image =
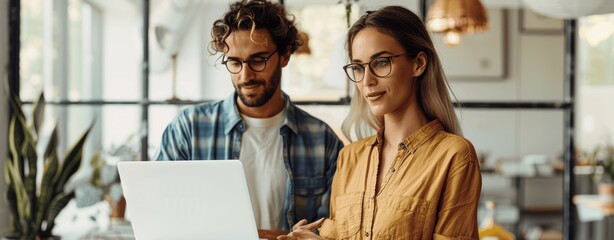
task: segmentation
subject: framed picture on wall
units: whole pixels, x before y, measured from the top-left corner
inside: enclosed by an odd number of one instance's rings
[[[489,27],[487,31],[473,34],[461,34],[461,42],[456,46],[452,47],[444,44],[444,34],[440,33],[432,33],[432,39],[437,50],[446,74],[452,80],[501,80],[507,77],[507,26],[507,10],[501,9],[488,9]]]
[[[521,33],[526,34],[563,34],[564,24],[563,20],[549,17],[536,13],[528,9],[521,9],[519,12],[519,29]]]

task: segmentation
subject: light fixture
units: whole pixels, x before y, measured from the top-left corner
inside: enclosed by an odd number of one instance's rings
[[[171,85],[172,95],[168,102],[176,102],[180,100],[177,96],[176,90],[177,80],[177,58],[185,35],[198,10],[200,3],[196,0],[164,0],[157,8],[152,17],[152,31],[154,44],[150,45],[150,52],[151,56],[150,70],[153,72],[159,72],[166,71],[170,62],[172,67],[172,74]]]
[[[488,29],[488,17],[485,9],[479,0],[435,0],[429,9],[426,24],[431,31],[445,34],[444,42],[450,46],[455,46],[459,44],[461,40],[461,34],[484,32]]]
[[[175,54],[172,54],[172,80],[171,84],[172,92],[171,98],[167,99],[167,102],[177,102],[181,100],[177,97],[177,86],[176,88],[177,80],[177,52],[173,53]]]
[[[460,43],[461,37],[460,38],[460,33],[454,30],[453,30],[446,32],[444,39],[444,43],[445,43],[450,46],[456,46]]]
[[[166,71],[172,63],[172,55],[177,53],[181,46],[183,39],[192,20],[196,15],[200,2],[195,0],[162,0],[152,12],[151,19],[151,27],[148,32],[152,43],[149,45],[150,61],[150,70],[154,73],[158,73]]]

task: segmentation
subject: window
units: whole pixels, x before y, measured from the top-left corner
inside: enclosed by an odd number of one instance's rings
[[[21,10],[21,32],[22,46],[20,54],[20,97],[24,102],[33,102],[43,89],[48,103],[47,120],[57,119],[60,136],[60,155],[76,140],[92,121],[96,121],[95,127],[88,139],[84,162],[86,162],[89,155],[123,143],[130,137],[138,135],[141,123],[139,101],[141,94],[140,68],[142,51],[138,50],[142,38],[137,33],[141,25],[137,20],[141,15],[136,6],[126,4],[109,3],[105,5],[94,5],[91,1],[71,0],[45,1],[41,0],[23,0]]]
[[[578,141],[581,150],[589,150],[599,145],[614,141],[614,114],[610,111],[603,111],[603,109],[612,109],[607,104],[613,102],[614,82],[614,70],[611,66],[614,61],[614,25],[610,24],[614,21],[614,14],[607,14],[603,15],[596,15],[583,18],[579,21],[578,62],[578,94],[579,98],[578,105],[578,124],[579,128]]]
[[[199,102],[223,99],[233,90],[227,71],[219,62],[218,55],[211,56],[207,51],[207,44],[210,40],[209,30],[214,20],[227,8],[227,4],[207,4],[195,1],[193,6],[200,14],[196,14],[181,27],[186,29],[178,43],[178,50],[175,65],[167,53],[159,51],[153,31],[149,32],[150,73],[145,85],[142,67],[143,58],[142,11],[139,1],[25,0],[22,4],[22,37],[20,95],[23,101],[32,102],[44,88],[48,105],[48,116],[58,119],[61,140],[60,153],[69,147],[94,119],[95,126],[86,143],[85,161],[96,152],[101,152],[123,144],[138,146],[145,139],[147,146],[141,146],[141,155],[135,158],[151,159],[158,145],[165,127],[181,109]],[[348,95],[347,81],[340,67],[347,62],[345,54],[345,33],[347,29],[347,11],[343,4],[306,5],[288,10],[296,16],[300,29],[309,35],[312,53],[308,55],[295,54],[290,64],[285,70],[282,87],[296,102],[323,101],[337,104]],[[164,1],[153,1],[151,6],[150,29],[165,23],[160,17],[165,14]],[[318,116],[327,116],[330,109],[313,106],[304,106],[306,110]],[[354,5],[349,19],[353,21],[359,17],[359,7]],[[332,126],[340,126],[341,118],[324,119]],[[178,97],[180,102],[168,102],[172,96]],[[304,19],[317,19],[322,22],[302,21]],[[327,13],[316,17],[321,12]],[[173,70],[177,73],[174,79]]]

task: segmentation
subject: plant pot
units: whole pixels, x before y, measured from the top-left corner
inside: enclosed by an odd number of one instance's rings
[[[10,234],[6,236],[4,236],[0,239],[2,240],[17,240],[21,239],[20,236],[14,234]],[[61,237],[59,236],[53,236],[49,237],[41,238],[37,238],[35,239],[46,240],[61,240]]]
[[[11,233],[1,237],[0,239],[3,240],[16,240],[20,239],[19,235],[14,233]]]
[[[124,197],[121,197],[119,201],[116,204],[114,208],[112,208],[111,214],[111,218],[113,218],[124,219],[125,215],[126,203],[126,201]]]
[[[125,216],[126,202],[125,198],[122,196],[116,203],[112,200],[111,196],[107,195],[105,195],[105,199],[109,204],[111,208],[110,218],[113,219],[124,219]]]
[[[614,183],[599,183],[598,186],[598,190],[599,198],[603,205],[604,206],[611,207],[609,206],[614,206]]]

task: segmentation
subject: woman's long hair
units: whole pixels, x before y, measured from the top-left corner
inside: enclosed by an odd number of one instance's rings
[[[417,98],[421,107],[429,121],[436,119],[440,120],[446,131],[462,136],[462,132],[450,98],[449,86],[440,61],[428,32],[420,18],[408,9],[398,6],[389,6],[375,11],[369,11],[364,15],[349,29],[346,42],[349,56],[352,60],[352,44],[358,32],[368,27],[376,28],[381,32],[394,37],[404,49],[407,57],[415,57],[421,51],[426,55],[427,63],[424,73],[416,79],[418,90]],[[372,114],[365,100],[359,93],[357,88],[354,89],[349,113],[342,125],[342,131],[348,139],[352,140],[352,129],[357,139],[367,137],[365,128],[370,128],[377,131],[384,126],[383,117],[377,117]]]

